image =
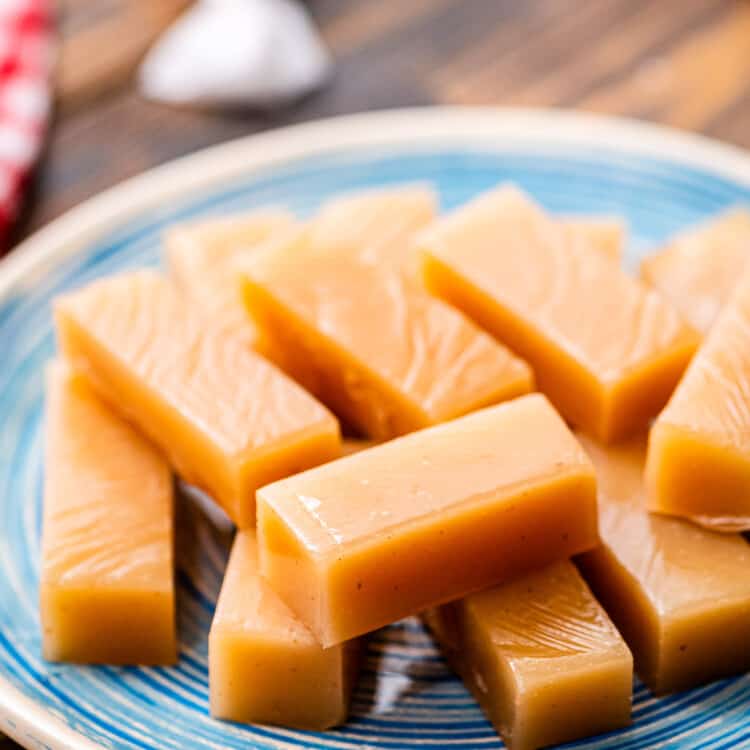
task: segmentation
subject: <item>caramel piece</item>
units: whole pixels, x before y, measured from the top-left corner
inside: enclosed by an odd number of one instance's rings
[[[164,665],[177,661],[173,573],[173,485],[168,465],[156,449],[98,399],[85,380],[57,361],[47,371],[46,451],[40,599],[44,657],[49,660],[85,663]]]
[[[265,723],[321,731],[345,721],[351,693],[358,667],[359,648],[357,642],[349,642],[324,650],[260,576],[257,560],[257,544],[254,532],[249,529],[236,535],[209,636],[209,679],[211,712],[214,717],[240,722]]]
[[[241,528],[254,525],[254,493],[258,486],[340,455],[339,425],[328,411],[274,366],[251,351],[225,331],[213,330],[194,307],[156,274],[144,271],[107,278],[58,300],[55,310],[60,345],[78,370],[86,374],[102,395],[158,445],[184,480],[208,492]]]
[[[316,222],[256,256],[246,268],[246,303],[257,324],[271,344],[266,353],[361,434],[376,439],[386,439],[444,421],[489,404],[516,397],[533,389],[533,377],[530,368],[456,311],[420,288],[404,267],[410,235],[398,231],[397,213],[393,222],[384,222],[378,236],[375,225],[368,245],[320,244],[331,232],[332,221]]]
[[[418,240],[423,252],[423,275],[428,288],[463,311],[532,365],[540,388],[571,423],[605,441],[612,441],[643,427],[663,407],[697,345],[697,334],[658,296],[593,249],[590,243],[561,229],[521,192],[506,186],[483,195],[426,230]]]
[[[323,205],[313,224],[311,244],[319,248],[366,246],[370,258],[383,262],[399,263],[410,273],[417,275],[419,268],[418,258],[411,244],[402,242],[404,237],[425,226],[436,217],[437,199],[433,191],[424,186],[408,185],[403,187],[382,190],[378,189],[352,193],[331,200]],[[625,235],[625,228],[621,219],[606,216],[570,215],[559,217],[560,225],[573,234],[585,238],[599,252],[613,261],[620,262]]]
[[[308,242],[310,247],[320,250],[366,248],[369,258],[373,261],[396,263],[407,269],[415,268],[411,244],[406,241],[415,231],[424,227],[435,218],[437,202],[435,194],[428,187],[413,185],[383,190],[372,190],[349,194],[331,200],[324,204],[310,226]]]
[[[622,261],[626,230],[625,226],[622,221],[614,217],[580,216],[568,216],[562,218],[561,224],[571,235],[571,243],[582,242],[587,243],[607,259],[618,264]]]
[[[708,332],[741,276],[750,252],[750,214],[747,210],[734,208],[705,223],[681,233],[669,241],[664,248],[644,259],[640,267],[641,277],[667,299],[696,329],[704,334]]]
[[[629,649],[570,561],[563,561],[498,587],[481,592],[426,612],[423,617],[440,644],[448,662],[462,678],[510,750],[531,750],[613,730],[630,724],[633,662]]]
[[[390,272],[398,270],[414,279],[417,264],[409,240],[414,231],[425,226],[435,215],[436,198],[431,190],[418,186],[406,186],[387,190],[372,190],[346,194],[324,203],[314,220],[306,226],[303,240],[301,231],[291,229],[278,237],[270,246],[296,248],[301,258],[288,254],[289,263],[302,262],[302,258],[328,252],[359,253],[369,266],[387,266]],[[276,329],[270,335],[260,338],[256,348],[312,392],[320,395],[326,391],[325,373],[320,374],[317,367],[311,365],[311,358],[300,351],[296,341],[283,335],[283,331]],[[343,301],[352,295],[348,290],[344,290]],[[381,437],[393,437],[389,434]]]
[[[324,646],[333,645],[434,605],[448,601],[589,548],[597,544],[595,480],[589,459],[544,396],[532,394],[349,456],[258,490],[258,528],[262,574]]]
[[[655,422],[650,433],[646,476],[649,493],[649,509],[659,512],[686,517],[717,530],[736,531],[750,529],[750,354],[750,272],[746,272],[685,374],[666,407]]]
[[[644,438],[616,447],[605,448],[581,437],[596,467],[599,489],[600,531],[604,545],[579,557],[580,567],[591,587],[632,649],[637,673],[655,694],[680,690],[750,669],[750,576],[750,547],[739,534],[717,534],[680,519],[649,514],[645,509],[645,494],[642,476],[646,449]]]
[[[276,233],[288,228],[292,223],[291,215],[279,210],[268,210],[176,225],[169,228],[164,237],[165,261],[172,279],[202,314],[211,320],[212,325],[238,337],[249,347],[256,346],[257,334],[243,303],[237,270],[243,259],[259,245]]]

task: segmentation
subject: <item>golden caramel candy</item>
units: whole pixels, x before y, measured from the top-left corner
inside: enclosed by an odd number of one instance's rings
[[[257,334],[243,303],[237,270],[240,263],[256,247],[275,233],[288,228],[293,223],[290,215],[281,210],[267,210],[246,214],[175,225],[167,230],[164,237],[165,261],[171,278],[214,327],[235,335],[249,347],[256,346]]]
[[[209,636],[209,679],[211,712],[214,717],[240,722],[265,723],[307,729],[322,730],[344,722],[359,663],[359,646],[357,642],[349,642],[327,649],[321,647],[307,628],[298,621],[292,613],[260,576],[257,559],[257,544],[254,532],[247,530],[236,535]]]
[[[645,427],[652,416],[662,409],[697,345],[698,337],[662,299],[591,248],[591,243],[564,231],[520,191],[506,186],[483,195],[427,229],[417,241],[423,252],[423,275],[428,288],[463,311],[532,365],[539,387],[571,423],[604,441],[611,441]]]
[[[365,450],[258,490],[258,530],[262,574],[324,646],[333,645],[434,605],[448,601],[589,548],[597,543],[595,483],[592,465],[562,420],[543,396],[534,394]]]
[[[582,442],[595,464],[599,486],[600,533],[604,545],[578,558],[585,577],[632,649],[638,675],[656,694],[680,690],[750,669],[750,582],[750,547],[740,534],[718,534],[682,520],[648,513],[645,508],[645,492],[642,478],[646,449],[645,439],[639,439],[607,449],[581,436]]]
[[[46,454],[40,597],[44,657],[48,660],[114,664],[171,664],[177,659],[173,557],[173,484],[168,465],[155,448],[97,398],[85,380],[58,361],[47,372]]]
[[[55,311],[59,341],[63,350],[77,369],[86,374],[105,399],[149,436],[164,452],[181,478],[208,492],[240,527],[253,526],[255,517],[254,491],[261,485],[340,455],[339,428],[334,416],[274,366],[250,350],[226,331],[212,329],[198,311],[157,274],[145,271],[112,277],[92,284],[57,301]]]
[[[464,681],[510,750],[531,750],[609,731],[630,724],[633,663],[630,651],[572,563],[566,560],[538,570],[514,581],[428,611],[423,617],[438,641],[448,661]]]
[[[389,269],[390,273],[399,270],[414,279],[417,264],[409,239],[416,230],[425,226],[435,215],[436,197],[432,191],[422,186],[406,186],[391,189],[366,191],[346,194],[324,203],[319,212],[305,227],[304,232],[291,228],[270,242],[270,246],[298,251],[300,258],[289,253],[284,260],[302,269],[305,257],[335,252],[359,254],[369,267],[378,266]],[[273,326],[268,335],[260,337],[256,348],[313,393],[324,394],[327,387],[325,370],[322,374],[315,363],[321,358],[301,350],[296,338],[283,335],[285,331]],[[359,289],[345,290],[340,302],[348,301],[356,306],[355,293],[360,294]],[[359,321],[355,318],[351,323],[355,329]],[[368,288],[368,294],[379,292]]]
[[[750,272],[746,272],[691,364],[669,402],[651,428],[646,472],[649,508],[654,511],[686,517],[716,530],[735,531],[750,529],[750,353]]]
[[[729,298],[750,256],[750,212],[744,209],[734,208],[705,223],[682,232],[670,240],[664,248],[644,259],[641,265],[641,277],[668,300],[697,330],[704,334],[711,328],[723,306]]]
[[[435,218],[437,202],[434,192],[425,186],[409,185],[401,187],[381,190],[370,190],[346,195],[325,202],[310,225],[308,243],[311,248],[325,251],[337,248],[347,251],[353,248],[367,248],[367,253],[372,260],[384,261],[410,268],[414,267],[411,243],[403,241]]]
[[[533,388],[533,377],[529,367],[451,307],[427,294],[406,272],[399,257],[406,256],[410,235],[393,231],[399,222],[383,224],[380,240],[361,245],[322,245],[319,236],[328,236],[315,221],[310,227],[287,236],[285,241],[256,255],[246,269],[246,304],[270,345],[266,353],[343,419],[366,437],[386,439],[452,418],[481,407],[526,393]]]

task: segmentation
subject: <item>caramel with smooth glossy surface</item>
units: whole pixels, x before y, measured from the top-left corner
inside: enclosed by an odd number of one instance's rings
[[[750,576],[750,547],[740,534],[718,534],[682,520],[646,512],[643,471],[646,449],[645,438],[606,449],[581,435],[582,443],[594,462],[599,486],[599,505],[602,546],[578,558],[586,579],[632,649],[638,674],[656,694],[687,688],[750,669]]]
[[[395,188],[368,190],[331,199],[324,204],[309,226],[309,248],[326,251],[337,248],[346,251],[355,248],[366,249],[366,256],[372,261],[387,262],[392,265],[399,265],[408,271],[415,268],[411,244],[404,240],[434,219],[437,207],[437,197],[429,187],[420,185],[407,185]]]
[[[212,325],[238,337],[248,347],[256,347],[258,333],[244,307],[237,270],[242,261],[256,247],[274,234],[291,226],[293,218],[282,210],[266,210],[258,212],[182,224],[169,228],[164,236],[165,260],[171,277],[182,291],[207,319],[211,320]]]
[[[750,366],[750,274],[746,272],[686,372],[670,400],[651,428],[646,472],[650,510],[689,518],[717,530],[737,531],[750,528]]]
[[[145,271],[106,278],[58,300],[55,309],[59,344],[76,368],[85,374],[108,402],[134,423],[160,447],[182,478],[208,492],[240,527],[254,526],[254,492],[263,484],[323,462],[340,454],[340,439],[337,421],[326,409],[277,368],[253,352],[224,330],[214,330],[197,310],[156,273]]]
[[[47,372],[46,454],[40,597],[44,656],[47,660],[86,663],[161,665],[175,663],[177,655],[173,558],[173,489],[170,468],[158,451],[98,398],[84,378],[73,373],[65,363],[55,361]]]
[[[562,420],[543,396],[532,394],[366,450],[260,489],[258,493],[258,529],[262,575],[325,646],[333,645],[429,607],[506,580],[527,571],[592,547],[597,543],[595,485],[592,465]]]
[[[591,244],[564,231],[524,194],[511,187],[503,187],[482,195],[421,233],[417,243],[423,251],[423,277],[428,288],[460,309],[531,364],[539,386],[568,421],[602,440],[611,441],[643,428],[663,406],[696,348],[698,336],[659,296],[592,249]]]
[[[682,232],[668,242],[664,248],[644,259],[640,267],[641,277],[669,301],[701,333],[706,334],[713,324],[737,283],[750,256],[750,212],[743,209],[732,209],[705,223]]]
[[[358,643],[346,643],[324,650],[260,576],[257,558],[257,544],[253,530],[238,532],[234,542],[209,636],[209,679],[211,712],[215,717],[241,722],[267,723],[306,729],[321,730],[345,722],[352,687],[357,670],[359,651]]]
[[[572,563],[566,560],[532,573],[514,581],[428,611],[423,617],[441,646],[448,661],[465,682],[510,750],[530,750],[610,731],[630,723],[633,666],[630,651]]]
[[[407,197],[420,208],[402,217],[403,195],[385,203],[389,211],[376,211],[378,219],[347,225],[341,217],[361,214],[369,204],[361,198],[352,205],[343,202],[323,211],[320,218],[254,257],[246,267],[245,295],[247,306],[270,345],[266,353],[349,424],[370,438],[385,439],[404,434],[531,391],[534,379],[529,367],[455,310],[423,291],[406,270],[411,235],[427,218],[426,208],[409,193]]]

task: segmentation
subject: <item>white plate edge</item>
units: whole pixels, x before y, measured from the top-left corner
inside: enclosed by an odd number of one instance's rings
[[[48,747],[58,750],[109,750],[95,743],[76,731],[63,721],[52,714],[48,709],[42,708],[33,700],[25,695],[4,678],[0,676],[0,708],[6,715],[0,717],[0,731],[21,745],[32,750],[44,750]],[[16,725],[12,728],[7,722],[8,718]]]

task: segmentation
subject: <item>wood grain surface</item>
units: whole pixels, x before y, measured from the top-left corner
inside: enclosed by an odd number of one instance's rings
[[[696,131],[750,148],[750,0],[526,0],[311,0],[307,3],[336,59],[335,74],[326,88],[291,107],[271,112],[214,112],[178,110],[142,101],[132,87],[132,67],[152,36],[183,3],[178,0],[63,0],[62,49],[58,110],[49,141],[16,235],[18,240],[98,191],[159,163],[227,139],[291,123],[350,112],[411,105],[443,104],[565,107],[632,116]]]
[[[61,0],[58,13],[58,27],[63,40],[56,72],[55,91],[61,113],[85,106],[109,90],[130,82],[137,63],[153,41],[188,4],[188,0],[100,0]]]

